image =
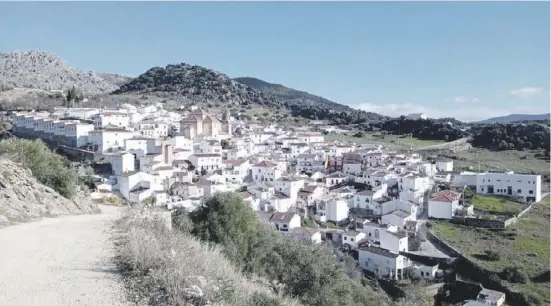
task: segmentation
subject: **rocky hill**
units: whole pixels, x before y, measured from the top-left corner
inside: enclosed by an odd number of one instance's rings
[[[0,157],[0,227],[14,223],[27,221],[44,217],[52,217],[62,215],[80,214],[97,212],[97,205],[90,202],[88,200],[79,198],[72,200],[65,198],[49,187],[43,185],[34,178],[30,170],[24,168],[7,158]]]
[[[278,107],[281,103],[273,97],[268,97],[261,92],[257,91],[246,85],[236,82],[226,75],[217,71],[199,66],[181,63],[179,64],[172,64],[165,67],[155,67],[150,69],[113,92],[113,94],[133,93],[146,94],[156,94],[162,96],[182,96],[196,102],[219,102],[230,105],[244,105],[253,104],[271,107]]]
[[[336,111],[357,111],[346,105],[340,104],[336,102],[302,91],[294,89],[278,84],[270,83],[256,78],[248,77],[233,78],[234,80],[242,84],[246,85],[275,98],[290,103],[295,104],[310,105],[322,107],[327,107]]]
[[[102,75],[89,71],[80,70],[71,66],[66,62],[54,54],[49,52],[33,51],[15,51],[7,54],[0,54],[0,85],[3,89],[10,88],[28,88],[50,90],[65,90],[70,87],[74,86],[88,95],[95,95],[110,92],[118,88],[121,83],[121,78],[110,75]]]

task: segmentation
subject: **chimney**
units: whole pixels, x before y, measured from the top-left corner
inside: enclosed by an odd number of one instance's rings
[[[164,144],[163,147],[164,160],[165,164],[172,166],[173,160],[174,160],[173,155],[173,150],[172,145],[168,144]]]

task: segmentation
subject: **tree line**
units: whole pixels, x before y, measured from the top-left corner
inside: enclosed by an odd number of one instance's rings
[[[472,135],[472,140],[471,144],[476,147],[499,151],[504,150],[534,150],[543,149],[549,152],[550,140],[550,134],[549,127],[545,125],[535,123],[519,124],[514,123],[512,124],[501,124],[479,125],[471,127]]]

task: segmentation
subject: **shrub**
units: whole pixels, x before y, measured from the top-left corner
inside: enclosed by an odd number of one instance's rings
[[[490,250],[486,250],[485,253],[487,259],[491,261],[497,261],[501,260],[501,257],[499,253],[495,251]]]
[[[75,170],[70,168],[61,156],[55,153],[48,148],[45,143],[40,140],[33,140],[18,139],[0,142],[0,152],[15,154],[24,167],[30,169],[34,177],[41,183],[56,190],[58,193],[67,198],[72,198],[76,192],[76,181],[77,175]]]
[[[259,219],[255,212],[235,194],[227,193],[218,193],[195,212],[189,215],[194,224],[193,234],[204,240],[220,244],[224,247],[224,252],[231,261],[249,275],[258,275],[268,278],[273,289],[286,295],[297,299],[305,305],[382,305],[388,305],[391,301],[384,295],[376,293],[362,285],[360,280],[349,277],[343,263],[335,260],[330,249],[324,246],[308,244],[284,238],[261,224]]]
[[[203,244],[198,240],[187,234],[169,230],[158,220],[144,218],[143,214],[136,209],[116,223],[119,235],[117,239],[117,260],[129,282],[129,286],[133,289],[140,299],[156,305],[161,301],[166,305],[182,306],[187,305],[298,305],[290,299],[285,300],[270,292],[268,288],[250,280],[237,270],[221,253],[219,246]],[[251,301],[261,301],[265,304],[251,304]]]
[[[510,282],[517,283],[527,283],[529,279],[528,278],[526,274],[517,267],[507,267],[505,268],[504,268],[501,274],[501,278]]]

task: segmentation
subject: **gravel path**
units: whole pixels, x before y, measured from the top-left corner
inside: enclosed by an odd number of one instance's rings
[[[61,217],[7,227],[0,230],[0,305],[5,306],[78,306],[82,305],[109,306],[130,305],[124,301],[125,294],[124,287],[119,281],[111,260],[113,255],[112,243],[109,239],[110,224],[118,218],[121,209],[102,205],[103,214]]]

